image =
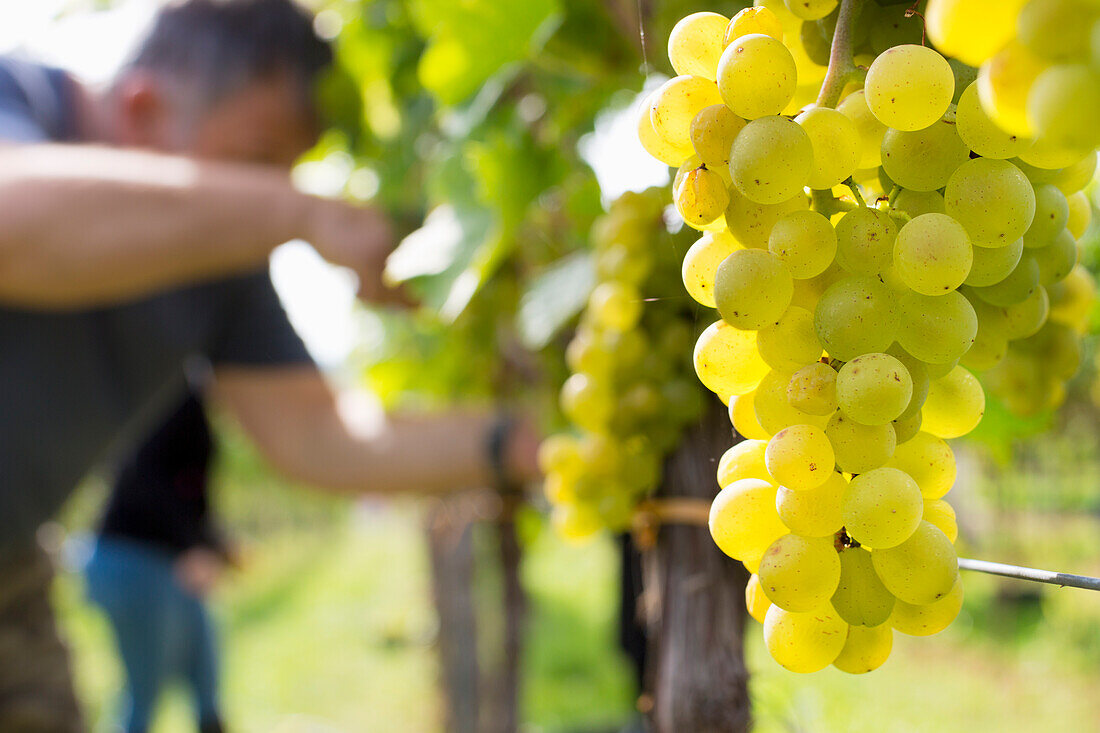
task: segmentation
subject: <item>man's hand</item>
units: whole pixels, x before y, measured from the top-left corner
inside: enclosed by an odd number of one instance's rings
[[[175,569],[177,579],[184,588],[193,595],[200,598],[206,596],[216,584],[224,569],[224,562],[221,556],[211,550],[200,547],[195,547],[183,553],[176,562]]]

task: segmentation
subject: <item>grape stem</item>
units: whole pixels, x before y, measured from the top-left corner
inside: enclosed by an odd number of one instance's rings
[[[857,77],[859,71],[853,61],[852,27],[858,16],[864,0],[841,0],[837,21],[831,46],[829,64],[817,100],[817,106],[822,107],[835,108],[840,99],[843,89],[848,82]]]
[[[848,187],[857,203],[860,207],[866,207],[867,205],[858,189],[858,186],[850,175],[842,184]]]

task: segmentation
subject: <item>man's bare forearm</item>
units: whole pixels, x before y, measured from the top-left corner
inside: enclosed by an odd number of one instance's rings
[[[88,306],[119,301],[190,282],[246,270],[263,262],[276,244],[301,235],[308,197],[293,191],[284,171],[255,165],[210,162],[160,154],[78,145],[31,145],[0,148],[0,301],[31,308],[62,308]]]

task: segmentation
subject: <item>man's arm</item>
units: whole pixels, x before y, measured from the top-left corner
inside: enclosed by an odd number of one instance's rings
[[[468,410],[422,415],[386,415],[364,395],[347,394],[337,398],[314,366],[217,368],[212,394],[216,401],[229,408],[269,460],[286,475],[328,489],[352,493],[404,493],[439,494],[457,490],[493,486],[495,478],[486,448],[497,417],[485,410]],[[525,481],[535,475],[536,436],[522,423],[506,443],[505,464],[514,478]]]
[[[61,308],[91,306],[141,296],[157,290],[243,271],[262,263],[277,244],[299,237],[309,240],[327,259],[358,271],[366,297],[381,295],[381,268],[392,244],[388,223],[379,212],[307,196],[294,190],[284,170],[257,165],[196,160],[178,156],[81,145],[38,144],[0,147],[0,301],[31,308]]]

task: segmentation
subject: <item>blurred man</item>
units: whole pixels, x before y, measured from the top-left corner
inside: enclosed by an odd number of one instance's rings
[[[311,18],[287,0],[187,0],[162,10],[136,54],[105,90],[90,90],[62,72],[11,60],[0,61],[0,226],[0,731],[84,731],[69,675],[67,652],[57,636],[48,602],[51,568],[34,543],[36,527],[54,513],[81,478],[119,439],[133,438],[182,391],[182,362],[200,354],[215,366],[211,396],[231,411],[271,461],[289,475],[320,486],[351,492],[441,492],[533,475],[535,439],[526,429],[507,435],[498,416],[476,411],[430,416],[392,416],[372,422],[362,401],[336,399],[286,320],[267,275],[267,256],[278,243],[301,236],[331,261],[357,271],[363,297],[385,299],[381,267],[394,242],[384,214],[300,194],[287,182],[290,163],[313,144],[318,131],[310,86],[332,55],[313,32]]]

